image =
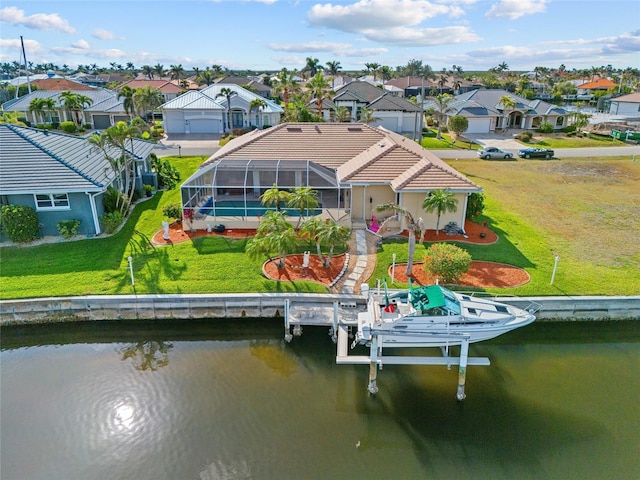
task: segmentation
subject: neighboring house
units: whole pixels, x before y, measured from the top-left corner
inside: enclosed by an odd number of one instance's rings
[[[215,84],[199,91],[190,91],[164,104],[159,108],[163,110],[164,129],[167,134],[200,134],[205,133],[220,134],[230,130],[227,126],[228,120],[227,97],[221,94],[223,89],[227,88],[235,92],[231,97],[231,128],[261,128],[279,124],[283,109],[274,102],[248,90],[233,84]],[[266,106],[249,112],[251,103],[255,100],[262,100]]]
[[[158,89],[162,93],[165,102],[169,101],[177,97],[184,89],[178,85],[169,80],[159,80],[135,79],[124,83],[118,86],[117,91],[120,91],[123,87],[128,86],[133,90],[149,86]]]
[[[31,82],[31,85],[37,87],[38,90],[57,91],[91,91],[96,90],[95,88],[76,81],[64,78],[45,78],[47,79],[36,80]]]
[[[59,235],[56,224],[61,220],[77,219],[81,221],[80,232],[89,235],[101,234],[99,218],[104,213],[103,197],[108,186],[114,183],[116,174],[102,152],[85,138],[27,127],[5,124],[0,124],[0,172],[0,204],[16,204],[30,206],[36,210],[41,226],[41,236]],[[127,154],[136,157],[136,188],[141,191],[143,178],[150,184],[154,184],[154,174],[144,175],[150,171],[148,157],[156,144],[135,138]],[[113,150],[114,157],[121,152]]]
[[[344,107],[349,110],[352,121],[361,121],[361,108],[366,108],[372,111],[375,121],[370,124],[374,126],[382,126],[394,132],[401,133],[409,133],[421,130],[423,122],[420,107],[408,101],[366,81],[353,81],[336,90],[336,94],[332,100],[335,107]],[[313,101],[308,107],[315,109]]]
[[[457,212],[443,214],[440,220],[440,227],[452,221],[464,227],[468,195],[474,192],[482,192],[481,188],[414,141],[381,127],[375,128],[362,124],[342,123],[286,123],[264,130],[255,130],[232,140],[213,155],[181,186],[182,207],[193,213],[193,228],[208,228],[220,222],[229,228],[256,227],[264,210],[259,197],[275,184],[282,189],[307,186],[318,192],[319,209],[304,215],[336,220],[347,226],[363,226],[374,214],[381,219],[391,213],[381,214],[375,211],[377,205],[391,203],[398,204],[410,212],[416,218],[423,218],[426,229],[435,229],[437,217],[422,210],[422,203],[430,192],[440,189],[451,191],[459,202]],[[399,218],[391,228],[404,227]]]
[[[640,118],[640,92],[636,92],[630,94],[617,97],[611,99],[608,113],[614,115],[622,115],[634,118]]]
[[[543,122],[548,122],[557,130],[564,128],[567,124],[567,111],[555,105],[537,99],[529,100],[504,90],[474,90],[467,93],[455,96],[453,100],[449,105],[449,112],[445,115],[444,123],[448,122],[449,118],[457,115],[467,117],[469,125],[465,133],[488,133],[504,129],[525,130],[539,128]],[[511,97],[516,103],[515,108],[505,109],[499,100],[505,95]],[[432,100],[425,102],[425,108],[432,107],[438,109]]]
[[[92,74],[80,73],[69,77],[89,86],[96,87],[104,87],[109,84],[114,82],[119,83],[125,82],[128,78],[124,76],[119,74]]]
[[[472,90],[483,88],[483,84],[462,79],[459,79],[459,92],[455,88],[456,79],[451,75],[445,85],[440,87],[436,81],[429,79],[418,77],[403,77],[389,80],[385,82],[385,88],[393,87],[397,89],[401,89],[404,93],[404,97],[408,98],[412,97],[421,98],[423,90],[425,99],[433,94],[447,93],[452,94],[465,93]]]
[[[259,95],[265,98],[271,98],[271,88],[263,83],[255,79],[251,79],[246,77],[234,76],[227,76],[215,80],[215,84],[218,85],[228,86],[229,85],[236,85],[242,87],[249,87],[248,89],[251,91],[255,90]]]
[[[37,90],[32,93],[4,103],[2,107],[3,111],[17,112],[33,125],[43,124],[53,124],[74,120],[72,113],[65,108],[60,97],[62,91],[51,91]],[[92,103],[78,114],[83,125],[88,125],[94,129],[105,129],[121,120],[129,120],[129,116],[125,112],[122,100],[118,99],[116,93],[110,90],[92,88],[88,90],[70,90],[75,93],[91,98]],[[52,111],[30,112],[29,108],[32,101],[39,98],[52,98],[57,106]]]
[[[614,82],[605,78],[601,78],[594,81],[583,83],[576,85],[577,91],[576,95],[575,100],[592,100],[595,96],[595,92],[604,92],[608,90],[617,86]]]

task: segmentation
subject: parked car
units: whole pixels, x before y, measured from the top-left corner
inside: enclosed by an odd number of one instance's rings
[[[483,159],[509,159],[513,158],[513,154],[509,152],[500,149],[496,147],[487,147],[476,152],[478,156]]]
[[[518,153],[519,157],[528,159],[533,158],[544,158],[549,159],[554,156],[554,151],[551,149],[540,148],[530,147],[532,148],[521,149]]]

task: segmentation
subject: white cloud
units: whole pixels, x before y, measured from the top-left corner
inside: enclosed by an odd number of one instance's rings
[[[115,40],[113,39],[123,40],[124,38],[118,36],[112,32],[104,29],[99,29],[99,28],[93,30],[92,35],[96,38],[97,38],[101,40]]]
[[[451,26],[453,27],[433,28],[422,28],[424,29],[399,27],[385,30],[374,30],[362,32],[368,39],[389,44],[409,46],[430,46],[450,44],[457,44],[475,42],[482,39],[466,26]]]
[[[13,51],[18,52],[22,49],[21,43],[19,39],[0,39],[0,49],[4,50],[4,49]],[[33,54],[36,55],[42,53],[43,49],[40,43],[34,40],[24,39],[25,50],[29,52],[29,55]],[[8,58],[13,55],[11,61],[19,59],[19,55],[10,54],[6,54],[5,57]]]
[[[349,48],[350,44],[343,43],[323,42],[307,42],[305,43],[295,43],[273,44],[267,44],[268,48],[277,51],[300,53],[329,52],[343,51]]]
[[[24,25],[25,27],[40,30],[58,30],[62,32],[71,34],[77,31],[69,25],[67,20],[63,19],[56,13],[50,14],[45,14],[41,13],[28,16],[25,16],[25,12],[15,7],[7,7],[0,10],[0,22],[8,23],[14,25]]]
[[[490,10],[484,15],[488,18],[503,18],[516,19],[526,15],[530,15],[545,12],[547,4],[550,0],[501,0],[499,3],[493,4]]]
[[[72,44],[72,47],[77,49],[86,50],[90,49],[90,45],[86,40],[80,39]]]
[[[459,8],[433,3],[423,0],[361,0],[350,5],[317,4],[313,6],[307,15],[309,22],[315,26],[325,27],[347,32],[356,33],[368,30],[417,25],[426,20],[439,15],[444,15],[453,13],[457,16],[460,12]]]

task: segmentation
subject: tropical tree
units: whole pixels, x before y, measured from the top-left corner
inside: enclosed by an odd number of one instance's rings
[[[331,264],[331,259],[335,248],[344,247],[350,238],[350,230],[346,227],[328,219],[326,219],[318,232],[317,237],[320,243],[328,247],[328,252],[324,260],[323,265],[325,268],[329,268]]]
[[[33,113],[37,121],[37,115],[41,115],[42,123],[45,123],[45,112],[51,111],[55,110],[56,105],[55,101],[51,98],[35,98],[30,102],[29,107],[29,111]]]
[[[77,126],[82,126],[80,112],[84,112],[84,109],[92,104],[93,100],[87,96],[69,91],[63,91],[60,95],[61,100],[66,109],[70,112]]]
[[[366,124],[370,124],[375,122],[379,120],[379,118],[375,116],[375,112],[372,110],[365,107],[360,108],[359,117],[359,121]]]
[[[133,101],[135,106],[135,110],[138,114],[143,115],[148,119],[152,117],[153,111],[163,103],[164,97],[160,89],[148,85],[143,87],[135,89],[133,96]]]
[[[441,140],[441,130],[442,124],[447,115],[453,111],[450,104],[454,99],[453,95],[447,94],[439,94],[434,99],[434,110],[433,114],[436,119],[438,123],[438,127],[436,139]]]
[[[183,77],[185,73],[184,69],[181,63],[177,65],[170,65],[170,69],[168,73],[170,74],[171,79],[179,79]]]
[[[422,207],[427,213],[431,213],[435,210],[437,214],[436,235],[439,235],[439,223],[442,213],[451,212],[455,212],[457,209],[458,200],[456,199],[454,194],[448,191],[440,189],[432,191],[425,199],[423,202]]]
[[[252,113],[254,110],[259,111],[262,109],[266,108],[267,104],[264,100],[260,98],[255,98],[257,99],[252,100],[249,105],[249,121],[250,127],[252,124],[251,120],[252,118]]]
[[[232,132],[232,125],[231,120],[232,122],[231,111],[231,98],[237,94],[237,92],[231,88],[227,87],[223,87],[220,91],[215,98],[222,97],[226,98],[227,116],[227,126],[226,124],[227,129],[225,131]]]
[[[204,84],[208,86],[214,83],[215,79],[215,76],[213,72],[207,67],[204,72],[200,72],[199,76],[196,77],[196,81],[199,85]]]
[[[422,218],[420,218],[416,221],[411,213],[399,205],[391,203],[386,204],[376,205],[376,212],[392,212],[396,215],[401,215],[406,223],[409,235],[408,238],[408,260],[407,264],[406,275],[410,276],[412,271],[416,245],[416,235],[417,233],[422,240],[424,231]],[[381,223],[380,230],[383,230],[386,224],[396,216],[390,216]]]
[[[325,78],[319,71],[312,79],[308,82],[307,87],[310,93],[314,99],[318,112],[318,117],[322,120],[322,105],[325,100],[331,98],[332,91],[329,84]]]
[[[338,71],[342,68],[339,61],[329,61],[325,63],[327,67],[326,70],[331,76],[332,85],[332,89],[336,88],[335,87],[335,76],[340,72]]]
[[[507,131],[509,124],[509,116],[510,112],[514,110],[518,103],[509,95],[504,95],[500,97],[499,102],[503,108],[503,131]]]
[[[260,198],[263,205],[267,206],[275,206],[277,212],[281,212],[281,205],[288,202],[291,196],[291,194],[287,191],[278,189],[277,185],[278,184],[274,183],[271,188],[267,190],[262,194]]]
[[[393,78],[393,72],[391,68],[391,67],[385,65],[380,67],[378,71],[381,79],[382,79],[384,84],[385,83],[392,78]]]
[[[123,98],[123,107],[126,113],[130,115],[131,117],[135,117],[136,113],[134,98],[135,91],[136,90],[125,84],[119,91],[117,97],[119,99]]]
[[[142,74],[143,73],[148,79],[152,80],[154,77],[154,69],[152,66],[148,65],[145,65],[141,67]]]
[[[0,116],[0,124],[11,124],[23,126],[27,125],[19,119],[18,112],[14,112],[6,111],[8,112],[3,112]]]
[[[463,132],[464,132],[468,129],[468,125],[469,125],[467,117],[459,115],[456,115],[449,118],[448,124],[448,128],[455,133],[457,139]]]
[[[378,69],[382,66],[380,64],[376,63],[365,63],[365,66],[367,73],[371,73],[373,76],[374,82],[377,78]]]
[[[289,193],[289,197],[287,201],[287,206],[289,207],[298,209],[300,215],[295,229],[299,228],[304,215],[305,210],[313,210],[319,206],[318,196],[318,192],[307,186],[308,187],[294,187]]]
[[[336,122],[342,123],[343,122],[349,122],[351,115],[350,109],[344,106],[337,106],[335,112],[335,118]]]
[[[305,67],[300,71],[309,78],[313,77],[319,72],[325,68],[320,64],[320,62],[317,58],[307,57],[306,59],[306,63]]]
[[[282,98],[286,110],[289,103],[290,96],[299,92],[300,91],[300,87],[298,83],[295,79],[296,74],[296,70],[289,72],[285,67],[276,75],[274,89],[274,93]]]
[[[285,268],[286,255],[296,247],[298,240],[296,233],[292,225],[286,219],[283,213],[279,211],[268,211],[262,216],[261,221],[256,233],[256,238],[261,244],[250,247],[250,251],[257,250],[251,254],[255,254],[259,251],[278,254],[279,260],[276,264],[278,268]]]
[[[160,78],[164,75],[164,65],[157,63],[153,68],[153,72]]]

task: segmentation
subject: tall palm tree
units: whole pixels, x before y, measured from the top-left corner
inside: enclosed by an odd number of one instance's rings
[[[184,76],[185,72],[183,67],[181,63],[177,65],[170,65],[170,69],[169,72],[171,79],[176,79],[178,80]]]
[[[164,97],[161,91],[157,88],[152,87],[151,84],[143,87],[136,89],[133,95],[133,99],[136,111],[141,115],[144,115],[147,119],[153,115],[153,111],[163,103]]]
[[[325,63],[327,67],[326,70],[331,76],[332,85],[332,89],[336,88],[335,87],[335,76],[340,72],[338,71],[342,68],[339,61],[329,61]]]
[[[308,83],[307,86],[308,89],[314,99],[318,112],[318,116],[322,121],[322,105],[325,100],[331,98],[332,93],[329,84],[325,78],[319,71]]]
[[[60,95],[63,104],[70,113],[76,124],[80,127],[81,123],[80,111],[83,113],[85,108],[93,103],[93,100],[87,96],[69,91],[63,91]]]
[[[199,85],[204,84],[208,86],[214,83],[215,79],[215,77],[213,71],[208,68],[210,67],[206,67],[205,71],[200,72],[199,76],[196,77],[196,81]]]
[[[376,63],[365,63],[365,65],[367,73],[371,73],[373,76],[374,82],[377,78],[378,70],[381,66],[380,64]]]
[[[518,103],[509,95],[504,95],[500,97],[499,102],[503,108],[503,131],[506,132],[508,128],[509,124],[509,116],[510,112],[514,110]]]
[[[391,67],[385,65],[380,67],[378,71],[381,79],[382,79],[384,85],[384,83],[385,83],[392,78],[393,78],[393,72],[391,68]]]
[[[445,190],[434,190],[427,196],[423,202],[422,207],[427,213],[432,213],[435,209],[437,214],[436,235],[439,235],[439,223],[442,213],[451,212],[456,212],[458,201],[453,193]]]
[[[117,99],[123,99],[123,106],[125,113],[129,114],[133,118],[136,114],[134,98],[135,90],[130,87],[130,86],[126,85],[118,92]]]
[[[252,114],[253,110],[259,111],[262,109],[266,108],[267,104],[264,100],[260,98],[255,98],[257,99],[252,100],[249,105],[249,122],[250,126],[252,126],[251,117],[252,119]]]
[[[232,132],[231,113],[231,98],[237,94],[237,92],[231,88],[227,87],[223,87],[220,91],[215,98],[221,97],[225,97],[226,101],[227,113],[227,127],[226,131]]]
[[[305,211],[316,209],[319,206],[318,195],[317,191],[313,190],[312,187],[306,186],[308,187],[296,187],[291,190],[287,202],[288,207],[299,209],[299,216],[296,229],[300,227]]]
[[[29,105],[29,111],[33,112],[37,123],[37,115],[41,116],[42,123],[46,123],[45,114],[46,112],[55,110],[56,105],[55,101],[51,98],[36,98],[31,101]]]
[[[154,74],[156,74],[160,79],[164,74],[164,67],[163,65],[158,63],[153,68]]]
[[[152,66],[148,65],[144,65],[141,69],[142,72],[148,79],[153,80],[154,76],[154,69]]]
[[[376,206],[376,212],[392,212],[397,215],[401,215],[406,223],[409,235],[408,238],[408,259],[406,273],[407,277],[411,275],[416,245],[416,233],[422,238],[423,232],[422,219],[415,220],[411,212],[396,204],[390,203]],[[379,231],[382,231],[387,223],[394,218],[394,216],[390,216],[381,223]]]
[[[320,62],[317,58],[307,57],[305,67],[300,71],[308,78],[314,77],[319,72],[325,68],[320,64]]]
[[[271,188],[267,190],[261,195],[260,199],[262,204],[266,206],[275,206],[277,212],[281,212],[281,205],[288,202],[291,197],[290,193],[284,190],[281,190],[278,188],[276,183],[274,183]]]
[[[295,79],[297,72],[294,70],[290,72],[284,67],[276,76],[274,88],[274,94],[281,96],[286,110],[290,100],[290,96],[300,91],[300,86]]]
[[[441,140],[441,128],[445,118],[448,114],[452,112],[450,104],[454,99],[453,95],[447,94],[442,94],[436,96],[434,100],[435,106],[434,111],[434,115],[438,122],[437,140]]]

